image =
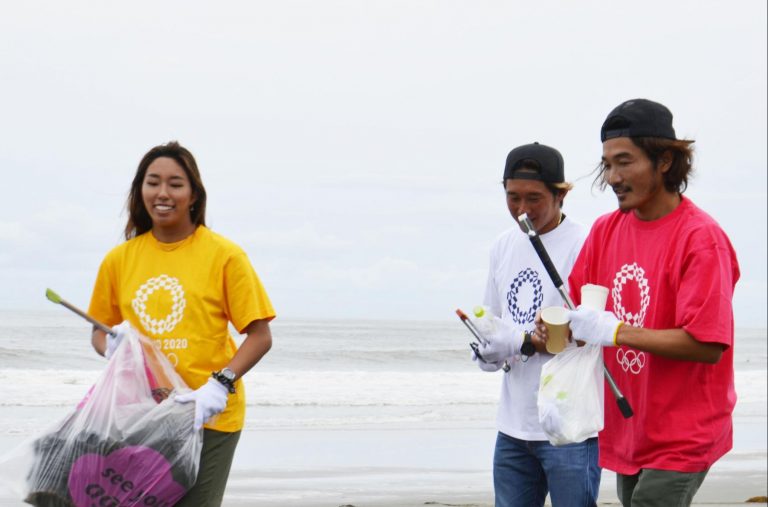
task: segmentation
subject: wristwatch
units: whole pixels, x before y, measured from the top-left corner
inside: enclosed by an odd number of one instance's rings
[[[523,356],[529,357],[535,354],[536,350],[531,338],[531,334],[526,330],[524,333],[524,338],[523,343],[521,347],[520,352]]]
[[[230,394],[234,394],[236,392],[234,387],[234,383],[236,375],[231,369],[227,368],[223,368],[222,370],[213,372],[212,377],[220,383],[225,386]]]

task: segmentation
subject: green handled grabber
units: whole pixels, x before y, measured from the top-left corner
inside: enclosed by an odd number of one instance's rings
[[[55,292],[49,288],[45,290],[47,299],[54,303],[59,304],[65,307],[83,318],[92,324],[97,328],[112,336],[116,336],[116,332],[112,329],[104,324],[98,321],[86,313],[79,309],[60,297],[56,292]]]

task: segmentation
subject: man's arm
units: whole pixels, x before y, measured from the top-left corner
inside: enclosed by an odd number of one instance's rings
[[[714,364],[719,361],[726,346],[721,343],[699,341],[682,328],[662,330],[655,330],[630,326],[621,322],[609,311],[600,312],[581,306],[578,310],[570,312],[570,327],[573,338],[595,345],[610,346],[624,345],[671,359],[684,360]],[[536,323],[536,333],[545,343],[548,337],[546,327],[537,314]]]
[[[629,326],[625,324],[619,327],[616,337],[616,345],[623,345],[672,359],[684,360],[714,364],[720,360],[725,346],[719,343],[707,343],[698,341],[683,329],[654,330]]]

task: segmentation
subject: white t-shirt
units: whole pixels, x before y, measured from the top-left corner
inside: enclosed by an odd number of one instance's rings
[[[501,318],[520,332],[533,331],[535,314],[538,310],[550,306],[563,306],[564,302],[535,251],[528,237],[517,225],[498,236],[491,249],[489,272],[484,302],[493,314]],[[537,353],[523,362],[520,357],[508,360],[512,369],[504,375],[497,417],[497,429],[508,436],[524,440],[547,440],[538,421],[537,398],[541,368],[553,355]],[[586,228],[566,217],[554,230],[540,236],[545,247],[563,281],[567,280],[579,252],[588,232]]]

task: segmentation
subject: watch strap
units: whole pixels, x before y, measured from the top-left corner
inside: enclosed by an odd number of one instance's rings
[[[532,342],[531,335],[528,331],[524,331],[523,338],[523,343],[520,350],[521,355],[529,357],[535,354],[535,347]]]
[[[225,387],[226,387],[230,394],[234,394],[236,391],[234,385],[234,381],[222,373],[223,369],[222,371],[218,371],[212,372],[211,376]]]

